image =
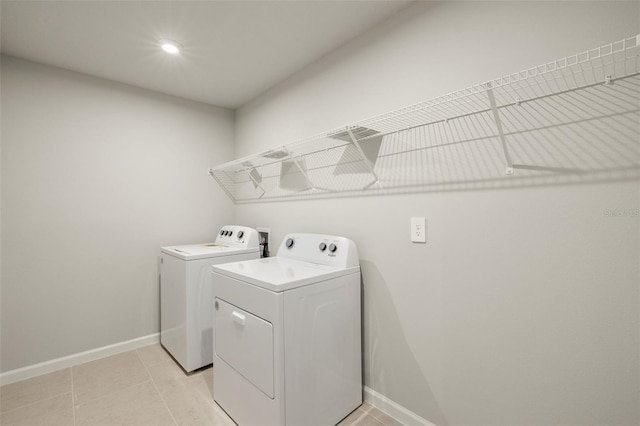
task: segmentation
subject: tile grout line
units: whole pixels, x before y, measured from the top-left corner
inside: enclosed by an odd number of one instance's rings
[[[78,407],[112,396],[126,389],[144,384],[148,382],[153,382],[152,378],[138,354],[136,352],[136,356],[141,363],[148,375],[148,377],[141,381],[132,383],[125,386],[121,389],[112,390],[106,393],[102,393],[98,396],[93,397],[84,402],[78,403]],[[100,359],[77,365],[80,366],[85,365],[91,363],[116,356],[127,354],[131,351],[127,351],[122,353],[113,355]],[[77,395],[75,395],[75,396],[77,400]],[[135,349],[131,350],[136,351]]]
[[[358,426],[361,422],[367,418],[372,419],[375,425],[382,426],[388,426],[382,419],[380,419],[373,414],[373,410],[377,410],[375,406],[370,405],[365,411],[363,408],[363,413],[356,419],[351,424],[354,426]]]
[[[391,419],[397,421],[399,421],[390,416],[383,411],[374,406],[370,404],[369,403],[369,407],[366,412],[369,415],[379,423],[385,426],[389,426],[381,417],[387,416]]]
[[[70,371],[71,381],[71,397],[72,407],[73,421],[73,425],[76,426],[76,414],[75,393],[74,385],[73,372],[73,367],[69,367]]]
[[[368,412],[363,412],[353,423],[352,421],[352,425],[358,425],[359,422],[364,418],[368,416]]]
[[[146,371],[150,378],[152,383],[164,405],[171,417],[174,422],[175,425],[178,426],[178,423],[174,416],[165,399],[157,386],[153,377],[149,371],[147,366],[146,364],[142,359],[138,352],[138,349],[135,349],[136,355],[141,362]]]
[[[3,411],[0,406],[0,415],[12,412],[16,410],[25,408],[41,402],[51,400],[51,399],[70,393],[67,391],[63,392],[57,393],[41,399],[17,406],[8,410]],[[57,370],[53,372],[49,373],[42,374],[29,379],[26,379],[0,386],[0,392],[1,394],[1,389],[11,385],[23,382],[48,374],[59,372],[65,369],[60,369],[62,370]],[[73,386],[71,389],[72,401],[73,405]]]
[[[56,394],[52,396],[45,398],[16,407],[9,410],[4,411],[0,412],[0,414],[5,415],[9,413],[13,412],[17,410],[27,408],[36,404],[41,403],[45,401],[48,401],[66,394],[71,392],[61,392],[63,393]]]

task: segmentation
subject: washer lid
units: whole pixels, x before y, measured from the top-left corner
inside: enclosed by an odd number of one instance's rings
[[[228,245],[217,243],[203,243],[201,244],[196,244],[165,247],[161,248],[161,251],[166,254],[185,260],[192,260],[215,257],[235,255],[246,253],[258,252],[258,247],[247,248],[233,247]]]
[[[299,260],[280,257],[266,258],[242,261],[211,266],[213,273],[222,275],[255,285],[276,292],[280,292],[346,275],[359,273],[359,266],[347,268],[316,264]]]

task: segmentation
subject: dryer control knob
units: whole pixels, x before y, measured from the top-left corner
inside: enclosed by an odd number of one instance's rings
[[[223,230],[221,230],[220,233],[221,236],[224,235],[225,231]]]
[[[332,253],[336,251],[337,250],[337,246],[336,245],[332,243],[331,245],[330,243],[329,249],[331,253],[332,251]]]
[[[325,243],[324,242],[319,244],[319,249],[322,253],[323,252],[325,251],[327,247]]]
[[[233,231],[229,231],[228,235],[231,236],[233,235]]]
[[[244,234],[244,233],[243,231],[239,231],[238,234],[238,239],[242,238]]]
[[[291,248],[294,244],[294,240],[290,238],[286,240],[286,246],[287,248]]]

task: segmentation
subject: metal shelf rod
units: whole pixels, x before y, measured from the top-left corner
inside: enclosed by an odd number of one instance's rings
[[[496,102],[491,83],[489,82],[487,85],[487,96],[488,96],[495,123],[499,136],[502,147],[505,160],[506,164],[506,169],[505,173],[508,175],[512,175],[514,172],[513,164],[505,138],[498,110],[496,106]]]

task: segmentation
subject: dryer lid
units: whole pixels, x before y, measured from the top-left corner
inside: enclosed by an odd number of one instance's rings
[[[347,275],[359,273],[360,267],[342,268],[280,257],[271,257],[223,264],[212,266],[215,281],[215,273],[255,285],[275,292],[279,292]]]

